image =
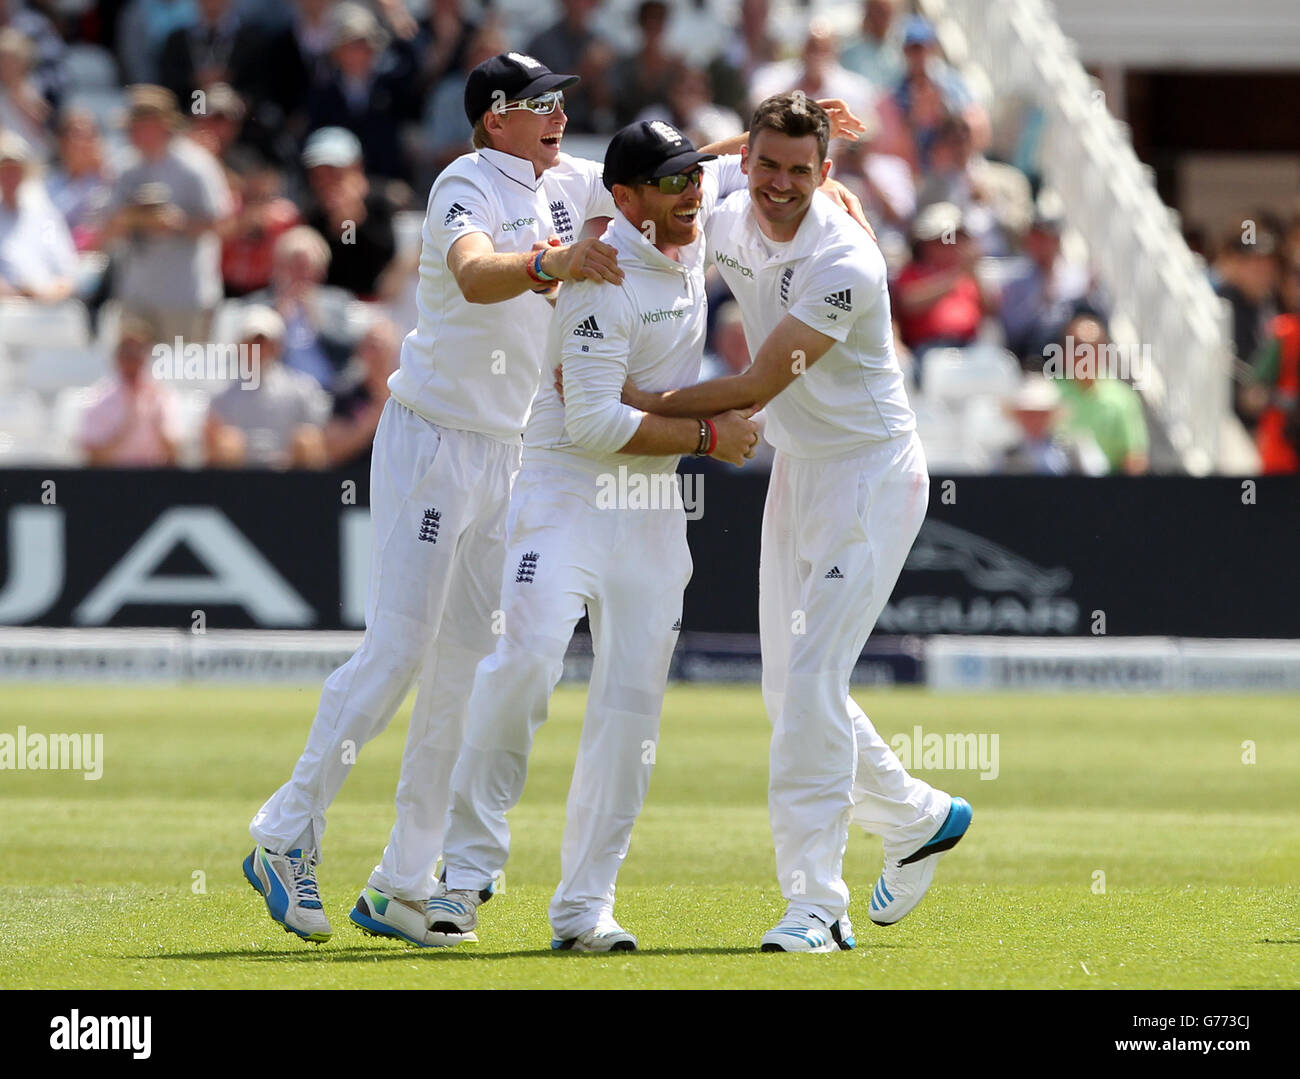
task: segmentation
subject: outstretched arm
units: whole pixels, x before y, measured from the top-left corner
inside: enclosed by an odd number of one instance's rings
[[[686,417],[709,417],[728,410],[744,410],[761,408],[816,362],[836,343],[833,338],[813,329],[792,315],[787,315],[766,339],[750,367],[741,374],[722,377],[682,389],[657,393],[645,393],[629,383],[624,386],[623,401],[633,408],[663,416]]]

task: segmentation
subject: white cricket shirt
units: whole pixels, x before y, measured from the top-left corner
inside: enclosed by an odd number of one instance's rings
[[[486,147],[457,159],[442,172],[432,187],[423,228],[417,295],[418,323],[402,344],[400,367],[389,379],[390,392],[399,402],[435,424],[507,440],[520,438],[538,387],[544,343],[553,312],[545,298],[531,291],[495,304],[472,304],[466,301],[445,261],[451,245],[474,231],[487,235],[498,253],[527,251],[556,234],[565,244],[575,242],[585,220],[616,213],[612,198],[601,183],[601,165],[560,153],[558,163],[536,178],[531,162]]]
[[[707,317],[704,282],[705,244],[702,230],[696,242],[679,250],[679,262],[661,253],[623,214],[617,213],[601,239],[615,248],[625,277],[622,285],[567,281],[560,290],[546,347],[546,369],[563,364],[564,402],[549,379],[543,380],[525,435],[523,464],[550,464],[595,474],[617,473],[621,465],[631,473],[673,473],[681,455],[645,456],[618,453],[636,432],[645,414],[620,402],[621,387],[629,376],[645,391],[662,391],[692,385],[699,379]],[[744,187],[738,156],[704,162],[699,219],[701,226],[723,195]]]
[[[878,247],[862,228],[824,196],[816,194],[792,241],[774,244],[760,234],[747,190],[733,194],[716,207],[705,225],[710,257],[737,299],[751,356],[756,357],[765,340],[788,313],[838,342],[766,406],[765,438],[784,455],[811,459],[839,457],[915,429],[915,416],[906,395],[903,376],[894,351],[886,266]]]

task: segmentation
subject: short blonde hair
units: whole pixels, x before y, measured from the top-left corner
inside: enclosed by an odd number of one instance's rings
[[[276,242],[273,251],[273,261],[277,264],[282,264],[295,255],[304,252],[322,271],[327,268],[331,260],[331,254],[327,241],[314,229],[304,224],[287,230]]]

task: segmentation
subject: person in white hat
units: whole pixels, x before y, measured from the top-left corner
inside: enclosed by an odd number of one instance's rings
[[[59,302],[73,293],[77,265],[75,247],[62,216],[52,204],[39,183],[31,181],[35,163],[31,148],[20,135],[0,130],[0,297],[11,296],[46,303]]]

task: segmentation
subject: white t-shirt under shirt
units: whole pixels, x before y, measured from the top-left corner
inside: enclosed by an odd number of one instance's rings
[[[465,300],[446,262],[448,251],[459,238],[478,231],[488,236],[497,252],[525,252],[556,234],[564,244],[576,241],[586,220],[615,214],[612,198],[601,182],[601,165],[560,153],[557,164],[536,177],[531,162],[487,148],[457,158],[438,178],[431,190],[423,229],[417,295],[418,324],[403,342],[400,367],[388,381],[393,396],[406,407],[439,426],[482,433],[503,441],[521,437],[539,382],[544,346],[553,309],[543,297],[530,291],[499,303],[472,304]]]
[[[838,342],[766,406],[765,438],[779,451],[793,457],[814,459],[844,456],[915,429],[915,417],[906,395],[902,373],[894,352],[886,267],[878,247],[861,227],[825,197],[816,194],[793,240],[783,244],[768,240],[757,227],[748,191],[739,191],[722,201],[705,223],[710,256],[737,299],[751,356],[756,357],[768,336],[787,314]]]

